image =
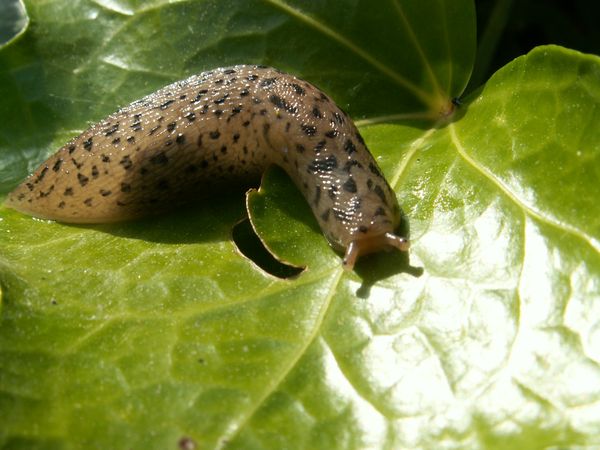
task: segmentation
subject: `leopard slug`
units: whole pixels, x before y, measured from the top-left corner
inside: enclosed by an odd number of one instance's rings
[[[6,206],[37,217],[72,223],[100,223],[127,220],[159,211],[185,198],[215,192],[229,184],[256,180],[270,163],[282,167],[305,196],[326,238],[336,250],[344,253],[344,268],[352,269],[358,256],[394,247],[402,251],[408,251],[408,239],[396,234],[401,222],[401,214],[395,194],[386,181],[353,122],[328,96],[309,83],[273,68],[253,65],[239,65],[208,71],[169,85],[117,111],[64,145],[8,196]]]

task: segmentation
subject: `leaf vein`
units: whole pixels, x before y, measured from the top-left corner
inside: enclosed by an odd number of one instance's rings
[[[283,383],[286,378],[297,365],[301,358],[317,337],[336,292],[337,287],[341,279],[344,272],[341,268],[334,269],[335,274],[328,292],[321,306],[313,328],[309,336],[307,336],[304,343],[283,368],[283,369],[272,381],[265,389],[261,395],[257,398],[252,407],[247,410],[236,424],[231,425],[223,434],[219,440],[217,448],[221,449],[237,435],[252,418],[269,397]]]
[[[280,0],[263,0],[279,8],[293,17],[303,22],[324,34],[351,51],[381,72],[409,91],[427,105],[434,104],[433,97],[428,93],[371,55],[366,51],[344,36],[325,24],[308,15]]]
[[[468,154],[458,137],[454,123],[449,125],[450,136],[452,141],[463,160],[493,184],[508,198],[527,215],[539,221],[578,238],[584,241],[594,249],[600,255],[600,242],[584,232],[569,224],[545,215],[526,203],[513,192],[510,187],[497,177],[488,169],[480,164]]]

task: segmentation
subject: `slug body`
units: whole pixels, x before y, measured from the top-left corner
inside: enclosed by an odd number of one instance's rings
[[[408,249],[408,240],[395,234],[401,222],[401,213],[394,193],[384,178],[354,124],[325,94],[307,82],[273,68],[241,65],[206,72],[169,85],[114,113],[64,145],[8,196],[7,205],[30,215],[69,223],[97,223],[127,220],[161,210],[166,206],[230,183],[257,179],[269,164],[276,164],[283,168],[306,197],[323,232],[334,248],[345,253],[344,266],[351,269],[359,255],[395,247],[404,251]]]

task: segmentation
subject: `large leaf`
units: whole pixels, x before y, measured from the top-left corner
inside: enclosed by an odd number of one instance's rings
[[[553,47],[541,48],[505,67],[461,107],[450,126],[433,128],[427,123],[397,122],[403,117],[435,114],[466,85],[472,62],[472,6],[468,1],[392,2],[377,10],[368,2],[269,2],[78,2],[31,2],[31,29],[0,53],[0,185],[5,193],[59,144],[90,122],[164,83],[210,66],[260,61],[287,69],[319,84],[360,121],[361,131],[397,192],[409,219],[413,244],[410,260],[396,253],[362,260],[355,273],[343,273],[338,257],[327,245],[299,194],[278,171],[268,173],[261,191],[250,197],[249,208],[259,235],[282,259],[308,267],[296,280],[275,280],[237,253],[229,238],[232,226],[243,214],[242,196],[209,199],[189,210],[131,224],[77,227],[35,220],[6,209],[0,209],[0,281],[4,294],[0,319],[0,443],[6,448],[190,448],[544,448],[550,446],[600,445],[600,314],[600,212],[594,194],[599,184],[600,59]]]

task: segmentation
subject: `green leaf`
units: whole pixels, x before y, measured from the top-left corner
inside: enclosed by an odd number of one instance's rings
[[[237,252],[230,238],[231,228],[244,214],[243,195],[209,199],[172,214],[133,223],[82,227],[35,220],[3,207],[0,213],[0,447],[6,448],[274,448],[538,448],[600,445],[600,243],[600,208],[594,194],[600,181],[600,58],[555,47],[542,47],[508,65],[465,101],[447,126],[398,119],[433,114],[466,86],[473,61],[473,6],[468,1],[390,2],[376,10],[366,2],[205,1],[172,3],[103,0],[92,2],[45,1],[28,3],[32,27],[0,52],[0,190],[6,193],[64,140],[120,106],[168,82],[212,66],[259,61],[296,73],[318,84],[359,121],[362,134],[400,198],[409,221],[413,246],[409,258],[396,252],[363,259],[353,273],[342,272],[339,257],[327,246],[303,200],[279,171],[268,172],[260,192],[249,195],[248,204],[258,235],[281,259],[307,268],[293,280],[279,280],[265,273]]]

